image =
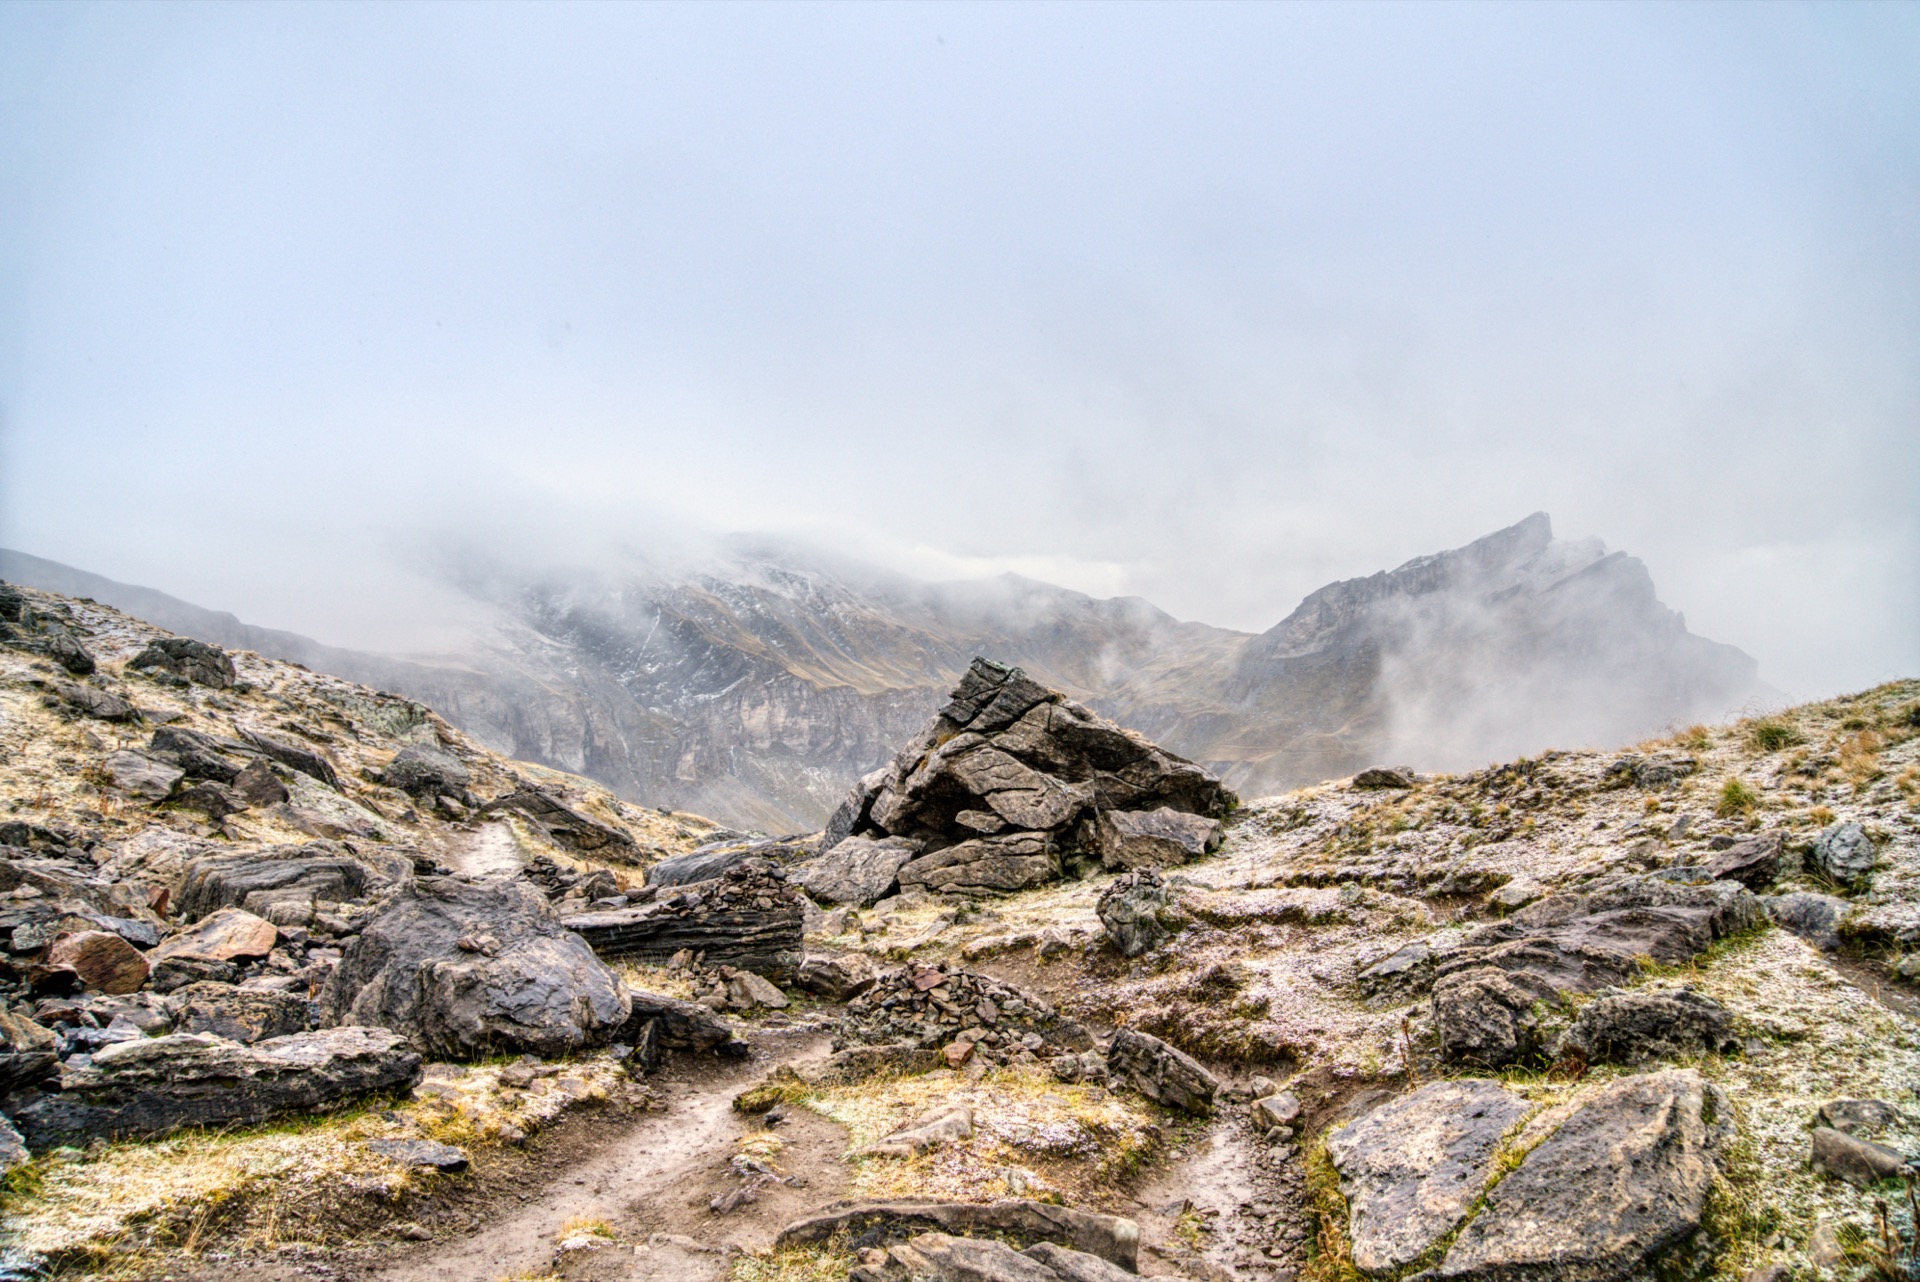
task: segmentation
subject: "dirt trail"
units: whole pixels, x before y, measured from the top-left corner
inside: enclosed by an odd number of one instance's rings
[[[708,1208],[715,1195],[740,1188],[741,1180],[726,1170],[738,1139],[758,1129],[758,1122],[731,1110],[733,1096],[775,1067],[825,1055],[827,1039],[817,1032],[772,1030],[754,1037],[756,1053],[751,1061],[700,1064],[694,1071],[654,1080],[669,1108],[626,1123],[623,1133],[584,1143],[578,1161],[560,1160],[541,1177],[542,1183],[503,1195],[478,1213],[479,1228],[449,1240],[394,1250],[386,1259],[346,1271],[357,1282],[490,1282],[509,1277],[546,1275],[558,1269],[568,1278],[670,1279],[693,1282],[725,1277],[728,1248],[752,1249],[769,1245],[781,1226],[838,1195],[845,1180],[845,1131],[803,1110],[774,1132],[786,1145],[775,1162],[796,1184],[761,1187],[755,1200],[722,1217]],[[556,1259],[556,1247],[569,1220],[604,1220],[624,1242]]]
[[[526,856],[510,824],[502,819],[480,824],[471,833],[462,833],[447,853],[447,863],[458,872],[474,876],[516,872],[527,864]]]

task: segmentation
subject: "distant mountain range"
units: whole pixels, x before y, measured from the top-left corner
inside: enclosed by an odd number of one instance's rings
[[[483,608],[489,624],[456,656],[408,657],[341,649],[18,552],[0,551],[0,578],[113,605],[175,632],[293,662],[422,700],[494,750],[592,776],[635,801],[696,811],[739,826],[779,831],[817,827],[858,776],[883,762],[925,722],[975,654],[1026,667],[1039,679],[1213,769],[1248,797],[1344,774],[1384,761],[1442,770],[1558,747],[1621,743],[1774,696],[1743,651],[1690,634],[1681,616],[1660,603],[1644,563],[1592,541],[1557,541],[1543,513],[1467,545],[1315,591],[1272,630],[1255,635],[1176,620],[1140,598],[1099,599],[1020,577],[933,584],[768,540],[736,539],[723,558],[694,573],[514,572],[473,560],[447,570],[447,581]]]

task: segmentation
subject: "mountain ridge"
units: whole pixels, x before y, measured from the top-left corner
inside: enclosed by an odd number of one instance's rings
[[[1272,628],[1256,635],[1177,619],[1140,597],[1098,598],[1017,575],[946,583],[922,581],[764,536],[736,538],[723,555],[692,571],[551,569],[529,574],[469,556],[443,572],[490,620],[463,654],[394,656],[335,647],[24,554],[0,552],[0,576],[134,610],[171,629],[419,698],[491,748],[597,779],[632,799],[698,811],[746,827],[780,830],[818,826],[854,780],[887,758],[939,704],[953,681],[978,654],[1026,667],[1045,683],[1201,762],[1247,796],[1344,775],[1389,757],[1441,768],[1570,744],[1630,741],[1678,723],[1712,718],[1769,695],[1750,656],[1687,632],[1682,616],[1660,603],[1644,563],[1593,540],[1557,540],[1543,512],[1469,544],[1315,590]]]

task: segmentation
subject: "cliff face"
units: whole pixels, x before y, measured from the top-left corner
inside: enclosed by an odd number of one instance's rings
[[[1246,796],[1340,775],[1387,758],[1443,769],[1559,746],[1627,742],[1679,722],[1715,717],[1764,692],[1747,655],[1688,634],[1682,618],[1659,603],[1644,565],[1592,542],[1555,541],[1547,516],[1539,514],[1469,545],[1315,591],[1271,631],[1256,636],[1175,620],[1141,599],[1102,600],[1013,576],[978,583],[930,584],[769,544],[737,544],[728,560],[692,575],[556,573],[526,579],[468,566],[455,580],[495,621],[463,654],[424,661],[340,650],[19,554],[0,554],[0,576],[133,608],[172,630],[303,664],[422,700],[492,749],[597,778],[628,797],[774,831],[818,826],[856,778],[882,762],[928,718],[975,654],[1023,666],[1048,685],[1208,766]]]

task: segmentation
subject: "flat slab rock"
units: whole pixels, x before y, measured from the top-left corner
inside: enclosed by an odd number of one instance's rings
[[[996,1240],[958,1237],[942,1233],[924,1233],[888,1249],[884,1262],[859,1265],[849,1274],[849,1282],[1135,1282],[1136,1275],[1104,1259],[1049,1242],[1038,1243],[1022,1252]]]
[[[837,1202],[783,1228],[775,1241],[777,1246],[802,1245],[824,1242],[841,1233],[878,1235],[898,1242],[928,1232],[959,1235],[988,1231],[1027,1243],[1051,1242],[1104,1260],[1131,1272],[1137,1271],[1141,1229],[1132,1219],[1023,1199],[1006,1199],[989,1203],[943,1202],[931,1199],[901,1198]]]
[[[1532,1105],[1492,1080],[1466,1079],[1430,1083],[1329,1134],[1325,1141],[1350,1209],[1349,1231],[1354,1265],[1370,1274],[1400,1268],[1416,1260],[1436,1241],[1459,1224],[1493,1175],[1493,1159],[1503,1135],[1528,1113]]]
[[[896,886],[901,868],[919,854],[923,844],[910,838],[850,836],[814,859],[791,871],[790,879],[817,901],[868,907],[889,893]]]
[[[356,1100],[372,1093],[406,1091],[421,1080],[421,1060],[398,1034],[379,1028],[342,1027],[264,1040],[251,1046],[205,1034],[175,1034],[116,1043],[96,1051],[88,1067],[64,1070],[59,1092],[11,1098],[5,1110],[35,1153],[63,1145],[82,1145],[94,1138],[141,1138],[163,1135],[185,1127],[255,1125],[289,1113],[321,1110]]]
[[[1689,1069],[1642,1074],[1617,1080],[1595,1093],[1488,1195],[1486,1206],[1461,1232],[1431,1277],[1496,1282],[1538,1279],[1560,1282],[1613,1282],[1638,1275],[1658,1256],[1698,1230],[1708,1193],[1734,1129],[1731,1109],[1722,1092]]]

